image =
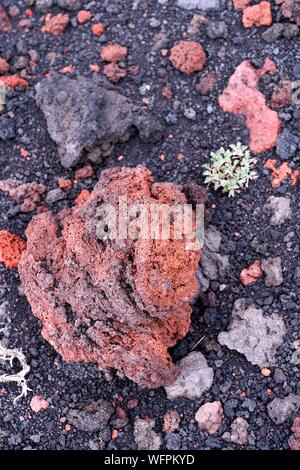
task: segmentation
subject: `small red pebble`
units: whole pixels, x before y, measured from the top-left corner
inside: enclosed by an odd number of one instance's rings
[[[204,50],[201,44],[195,41],[181,41],[171,48],[170,60],[174,68],[187,75],[191,74],[202,69],[206,62],[206,55]]]
[[[44,399],[42,395],[37,395],[33,396],[30,402],[30,406],[33,412],[37,413],[44,409],[48,409],[49,405],[48,401],[45,399]]]
[[[27,8],[24,12],[25,15],[29,17],[33,16],[33,14],[32,10],[28,8],[28,10]]]
[[[10,69],[10,66],[6,60],[2,58],[0,58],[0,75],[4,75],[8,73]]]
[[[86,10],[80,10],[77,15],[77,20],[79,24],[83,24],[89,21],[90,20],[92,16],[90,12]]]
[[[165,99],[169,100],[172,99],[173,95],[172,89],[170,87],[166,86],[164,87],[163,87],[162,91],[162,95]]]
[[[102,47],[100,55],[103,61],[116,63],[123,59],[127,57],[128,52],[127,48],[118,44],[112,44]]]
[[[300,174],[299,170],[292,170],[287,162],[285,162],[279,166],[277,167],[276,168],[277,163],[277,159],[268,159],[265,164],[264,167],[270,170],[273,178],[271,184],[273,188],[277,188],[281,185],[282,180],[283,182],[288,175],[290,177],[292,186],[294,186],[297,182]]]
[[[246,7],[243,11],[243,17],[242,21],[245,28],[249,28],[254,26],[258,27],[263,26],[270,26],[272,23],[272,16],[271,5],[268,1],[263,1],[256,5]]]
[[[245,268],[241,271],[240,276],[240,280],[243,285],[246,286],[250,285],[256,282],[257,279],[261,277],[263,273],[261,269],[260,260],[256,260],[247,268]]]
[[[59,71],[59,73],[66,74],[70,73],[74,73],[76,69],[75,66],[71,65],[67,66],[66,66]]]
[[[76,205],[80,205],[86,201],[87,201],[90,196],[90,192],[86,189],[83,189],[80,193],[75,200]]]
[[[15,234],[11,233],[6,230],[0,230],[0,263],[3,263],[6,268],[10,269],[17,268],[22,253],[26,248],[26,241],[21,238]]]
[[[66,179],[66,178],[61,177],[59,178],[58,178],[57,182],[60,189],[64,189],[68,190],[72,188],[72,181],[70,179]]]
[[[51,13],[48,13],[45,18],[45,24],[41,27],[41,32],[51,34],[49,35],[57,36],[63,34],[64,30],[68,26],[70,19],[68,14],[64,14],[60,13],[54,16],[53,17]]]
[[[21,85],[26,88],[30,87],[28,82],[17,75],[8,75],[10,76],[6,76],[0,77],[0,81],[10,88],[14,89]]]
[[[101,69],[100,69],[99,65],[95,64],[90,64],[89,67],[90,71],[94,73],[99,73]]]
[[[94,171],[91,165],[87,165],[79,169],[75,172],[75,180],[79,181],[80,180],[91,177],[94,173]]]
[[[105,27],[103,23],[97,23],[92,25],[92,31],[93,35],[94,35],[98,37],[102,35],[105,29]]]
[[[65,427],[64,426],[66,432],[70,432],[72,428],[70,424],[66,424]]]
[[[20,154],[22,156],[20,157],[27,158],[30,154],[30,152],[26,150],[21,150]]]
[[[271,373],[270,369],[266,368],[262,368],[261,370],[261,374],[265,377],[269,377],[271,374]]]
[[[233,0],[234,8],[237,11],[242,10],[249,5],[250,1],[251,0]]]
[[[272,390],[268,388],[267,390],[267,394],[268,396],[272,396],[273,395],[273,391]]]
[[[118,430],[115,430],[115,428],[112,432],[112,438],[113,440],[117,438],[119,434]]]
[[[119,407],[117,407],[116,410],[116,414],[117,418],[127,418],[127,414],[125,410],[123,408]]]

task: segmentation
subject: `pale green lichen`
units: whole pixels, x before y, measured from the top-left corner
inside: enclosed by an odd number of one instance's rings
[[[257,179],[257,174],[252,168],[256,161],[251,155],[247,147],[238,142],[237,144],[231,144],[226,151],[223,146],[215,152],[211,152],[211,163],[203,165],[204,170],[203,174],[205,177],[205,183],[212,184],[215,190],[220,189],[226,194],[232,197],[244,187],[248,187],[250,180]]]

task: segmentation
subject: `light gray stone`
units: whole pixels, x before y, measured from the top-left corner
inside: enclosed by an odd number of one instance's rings
[[[265,204],[263,209],[272,211],[273,213],[270,220],[270,225],[282,225],[291,215],[290,199],[286,197],[282,197],[270,196],[267,200],[266,204]]]
[[[232,315],[232,319],[227,332],[221,332],[218,337],[219,344],[227,346],[230,349],[245,355],[248,360],[253,364],[262,367],[266,367],[276,365],[276,359],[275,357],[277,348],[283,343],[283,339],[286,332],[285,324],[280,316],[276,314],[266,317],[263,314],[263,310],[258,308],[254,305],[250,305],[247,309],[245,299],[239,299],[235,302]]]
[[[270,258],[266,259],[261,262],[261,268],[263,272],[264,272],[266,276],[265,283],[267,287],[276,286],[282,285],[283,279],[281,261],[281,257],[273,257],[275,258]]]
[[[134,425],[134,436],[135,442],[139,450],[159,450],[161,446],[162,442],[161,434],[156,433],[153,429],[155,425],[155,420],[147,420],[136,418]]]
[[[173,399],[179,397],[184,397],[192,399],[200,398],[204,392],[212,386],[214,374],[213,369],[209,367],[205,358],[201,352],[192,352],[184,358],[177,364],[181,370],[180,374],[176,380],[172,385],[165,387],[168,399]]]
[[[203,11],[207,11],[217,9],[220,7],[220,0],[177,0],[177,5],[180,7],[190,10],[194,9],[198,9]]]
[[[300,396],[293,394],[291,394],[282,399],[275,398],[267,405],[267,409],[269,417],[277,424],[281,424],[285,422],[289,417],[300,409]]]

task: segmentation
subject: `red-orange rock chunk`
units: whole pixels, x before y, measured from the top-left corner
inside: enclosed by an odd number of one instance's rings
[[[272,16],[271,5],[268,1],[263,1],[256,5],[246,7],[243,11],[243,16],[242,20],[245,28],[249,28],[254,26],[258,27],[263,26],[270,26],[272,23]]]
[[[201,44],[197,42],[193,41],[180,41],[178,44],[172,47],[170,56],[170,60],[173,66],[178,70],[187,75],[191,74],[202,69],[206,62],[206,55],[204,50]]]
[[[264,166],[271,171],[273,179],[271,183],[272,187],[274,188],[278,188],[284,179],[289,176],[291,179],[291,183],[293,186],[297,183],[299,176],[299,170],[292,170],[287,162],[285,162],[279,166],[277,168],[277,160],[275,159],[268,159],[265,164]]]
[[[105,27],[103,23],[96,23],[92,25],[92,32],[94,36],[98,37],[102,35],[105,29]]]
[[[28,88],[30,86],[29,85],[28,81],[22,78],[15,74],[15,75],[2,76],[0,77],[0,81],[6,85],[7,86],[13,89],[17,88],[20,85],[24,87],[24,88]]]
[[[237,11],[242,10],[248,6],[250,2],[250,0],[233,0],[234,9]]]
[[[10,269],[17,268],[22,253],[26,247],[26,241],[21,238],[15,234],[11,233],[6,230],[0,230],[0,263],[3,263],[6,268]]]
[[[261,269],[261,265],[260,260],[256,260],[247,268],[245,268],[241,271],[240,276],[240,280],[243,285],[246,286],[253,284],[263,275],[263,273]]]
[[[91,19],[92,15],[91,12],[90,12],[86,10],[80,10],[77,15],[77,20],[79,24],[83,24],[87,22]]]
[[[94,173],[93,169],[91,165],[87,165],[75,171],[75,180],[80,180],[91,177]]]
[[[143,387],[156,387],[172,383],[177,376],[179,371],[169,356],[168,349],[186,334],[189,328],[191,309],[189,302],[194,296],[197,288],[196,271],[200,255],[199,250],[192,251],[186,249],[185,239],[156,240],[125,238],[103,240],[97,237],[97,223],[101,220],[99,209],[101,203],[111,204],[118,209],[119,196],[127,197],[128,205],[142,203],[146,205],[183,203],[187,200],[179,187],[170,183],[154,183],[151,174],[146,168],[140,167],[131,169],[122,167],[104,171],[99,181],[86,202],[55,215],[49,211],[38,215],[32,219],[26,231],[28,242],[19,264],[19,273],[34,315],[40,319],[43,325],[42,334],[67,361],[97,363],[100,369],[115,368]]]
[[[102,60],[108,62],[116,63],[126,58],[128,53],[128,52],[127,48],[118,44],[111,44],[106,46],[102,47],[100,55]]]
[[[42,27],[41,30],[43,33],[47,33],[51,35],[56,36],[63,34],[64,30],[68,26],[69,22],[69,15],[60,13],[54,16],[51,15],[51,13],[48,13],[45,18],[45,23]]]
[[[300,451],[300,416],[299,416],[294,419],[293,424],[291,428],[292,433],[293,433],[290,437],[288,442],[290,449],[296,451]]]
[[[218,101],[220,106],[224,111],[243,116],[245,117],[250,134],[250,141],[249,146],[251,151],[259,153],[269,149],[275,146],[281,123],[277,112],[272,110],[267,106],[265,97],[258,89],[258,83],[261,76],[269,71],[273,73],[276,69],[275,63],[266,58],[264,66],[260,69],[255,69],[248,60],[243,61],[236,69],[234,73],[230,78],[227,87],[219,97]]]

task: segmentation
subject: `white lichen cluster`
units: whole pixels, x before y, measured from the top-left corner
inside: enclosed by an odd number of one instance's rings
[[[12,368],[14,359],[16,359],[20,362],[21,369],[19,372],[10,374],[6,373],[0,375],[0,382],[4,383],[11,382],[16,382],[21,389],[21,393],[13,400],[14,405],[20,398],[27,395],[28,391],[31,391],[27,384],[26,377],[30,370],[30,366],[28,365],[25,357],[22,351],[18,349],[8,349],[0,343],[0,365],[1,361],[9,363]]]
[[[244,187],[248,187],[250,180],[257,178],[257,174],[252,168],[256,161],[251,155],[247,147],[238,142],[237,144],[231,144],[226,151],[223,146],[215,152],[211,152],[211,163],[203,165],[205,179],[205,183],[212,184],[215,190],[220,189],[226,194],[232,197]]]

